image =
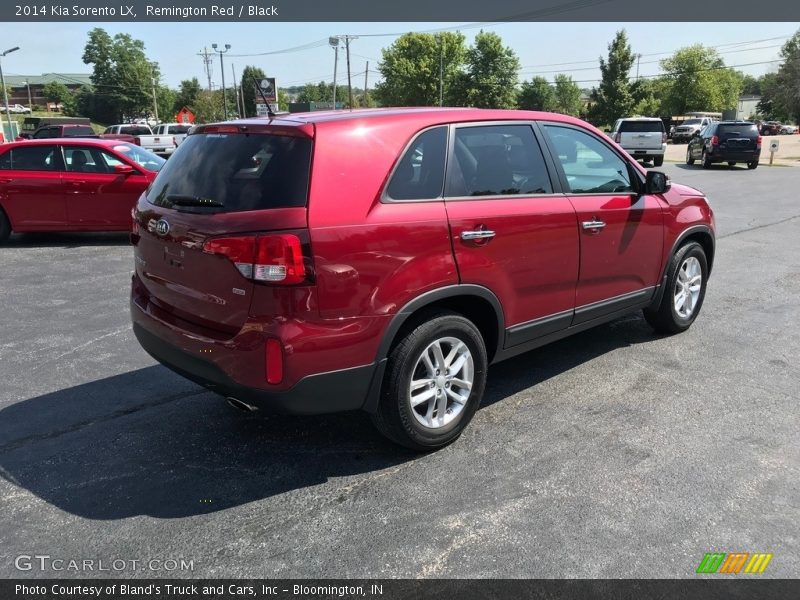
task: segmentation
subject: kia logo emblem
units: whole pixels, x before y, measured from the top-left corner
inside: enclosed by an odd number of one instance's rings
[[[170,225],[166,220],[160,219],[156,224],[155,230],[158,235],[163,236],[167,235],[170,229]]]

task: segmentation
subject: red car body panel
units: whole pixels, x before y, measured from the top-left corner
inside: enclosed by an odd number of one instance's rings
[[[561,122],[584,129],[614,149],[644,181],[646,171],[601,132],[578,119],[549,113],[463,109],[382,109],[312,113],[268,120],[252,119],[211,126],[208,131],[266,131],[314,138],[307,208],[279,209],[204,215],[153,205],[143,194],[133,215],[140,233],[134,236],[136,264],[131,303],[134,329],[142,345],[164,364],[218,392],[261,401],[296,414],[366,408],[380,380],[387,346],[404,320],[432,297],[481,302],[477,315],[498,323],[497,342],[490,355],[500,360],[537,342],[518,332],[560,313],[564,329],[578,322],[574,309],[634,293],[652,296],[660,286],[667,263],[679,238],[697,228],[709,237],[713,251],[713,216],[702,193],[677,184],[662,195],[567,194],[558,192],[545,197],[476,198],[386,202],[382,195],[397,161],[418,133],[433,126],[484,121]],[[275,231],[305,232],[311,275],[304,284],[288,286],[258,284],[244,279],[226,257],[203,254],[203,241],[216,236]],[[266,340],[281,340],[283,377],[279,384],[266,383]],[[482,227],[499,232],[489,243],[462,242],[460,233]],[[581,229],[580,222],[599,217],[608,224],[601,235]],[[324,379],[327,395],[306,386],[312,379],[333,374],[340,379]],[[170,232],[160,237],[153,229],[159,219],[169,221]],[[184,142],[170,160],[175,161],[186,149]],[[240,297],[231,294],[232,287],[244,291]],[[202,127],[186,139],[204,134]]]
[[[63,148],[99,148],[133,169],[131,173],[82,173],[63,170],[43,171],[1,169],[0,174],[0,207],[6,214],[14,231],[20,232],[53,231],[129,231],[131,226],[130,213],[137,199],[157,174],[145,169],[121,152],[114,149],[120,143],[86,138],[50,138],[10,143],[0,146],[0,157],[15,148],[28,148],[38,146],[59,146]]]

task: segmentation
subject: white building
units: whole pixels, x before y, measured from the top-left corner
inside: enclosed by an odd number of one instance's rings
[[[739,97],[736,114],[736,118],[740,120],[749,120],[751,116],[755,115],[757,111],[757,106],[761,99],[761,96],[755,95],[743,95]]]

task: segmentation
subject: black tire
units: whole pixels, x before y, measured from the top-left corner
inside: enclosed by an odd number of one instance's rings
[[[670,260],[667,272],[666,288],[663,293],[660,304],[657,309],[648,308],[643,311],[646,321],[657,331],[662,333],[673,334],[682,332],[689,328],[701,310],[705,294],[708,275],[707,258],[701,245],[696,242],[688,242],[679,248]],[[680,271],[686,261],[692,257],[697,259],[700,267],[702,280],[698,298],[689,316],[681,316],[675,308],[675,294],[678,288]]]
[[[694,165],[695,161],[691,154],[691,146],[687,147],[686,162],[687,165]]]
[[[709,158],[705,149],[703,149],[701,157],[702,167],[704,169],[708,169],[711,167],[712,163],[710,158]]]
[[[654,167],[660,167],[662,166],[664,161],[664,157],[662,156],[658,156],[660,157],[654,157],[653,162]]]
[[[479,331],[473,323],[458,313],[446,311],[437,311],[429,314],[400,340],[389,355],[377,412],[373,416],[373,422],[379,431],[394,442],[416,451],[431,451],[443,447],[457,439],[471,420],[479,406],[484,392],[488,362],[484,341]],[[473,382],[466,401],[458,414],[448,423],[436,428],[431,428],[420,423],[411,404],[410,385],[423,353],[432,343],[443,338],[454,338],[466,344],[473,361]],[[447,413],[457,405],[447,407]]]
[[[752,170],[756,169],[759,163],[757,162],[759,161],[752,161],[748,163],[747,162],[748,169]]]
[[[0,245],[4,244],[8,239],[11,233],[11,228],[10,223],[6,215],[2,209],[0,209]]]
[[[734,161],[728,161],[727,165],[731,167],[736,166],[737,163]]]

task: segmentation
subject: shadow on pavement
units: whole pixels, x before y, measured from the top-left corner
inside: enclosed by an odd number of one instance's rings
[[[0,411],[0,473],[7,481],[29,491],[59,509],[87,519],[112,520],[144,515],[160,518],[180,518],[219,511],[304,488],[317,486],[336,478],[377,472],[420,457],[383,439],[371,425],[368,415],[359,412],[315,417],[297,417],[241,413],[227,406],[222,398],[196,386],[160,366],[152,366],[11,404]],[[499,402],[513,394],[547,380],[614,349],[653,340],[653,333],[640,317],[629,317],[531,352],[492,367],[483,406]],[[320,492],[333,498],[319,501],[337,501],[336,489]],[[455,452],[470,452],[469,448],[456,448]]]

